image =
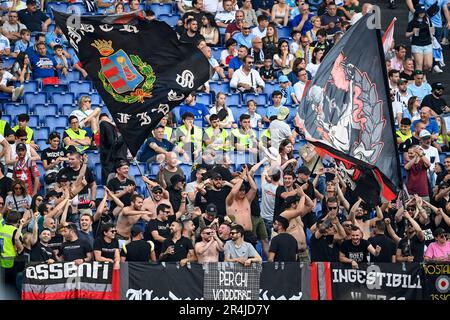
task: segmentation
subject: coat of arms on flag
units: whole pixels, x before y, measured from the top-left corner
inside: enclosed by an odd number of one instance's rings
[[[121,49],[115,53],[112,45],[112,41],[99,40],[95,40],[91,45],[96,48],[103,57],[100,58],[101,68],[98,75],[104,86],[106,91],[113,96],[116,101],[128,103],[133,103],[138,102],[143,103],[145,98],[152,98],[151,92],[153,88],[153,84],[156,80],[155,74],[152,68],[149,64],[143,62],[138,55],[130,55],[130,57]],[[135,89],[145,80],[142,88]],[[126,93],[132,91],[130,95],[124,96],[122,94]],[[138,67],[139,71],[135,68]]]

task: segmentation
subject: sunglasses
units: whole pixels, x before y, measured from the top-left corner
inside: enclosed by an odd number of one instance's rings
[[[328,207],[330,211],[331,210],[335,210],[339,207]]]
[[[84,102],[92,102],[92,100],[84,100]]]
[[[20,187],[14,187],[14,190],[22,190],[22,187],[18,186]]]
[[[445,234],[441,234],[436,237],[440,238],[445,238],[446,237]]]
[[[155,194],[162,194],[162,191],[155,191],[157,192],[152,192]]]
[[[342,226],[345,228],[349,228],[353,225],[351,224],[343,224]]]
[[[409,207],[408,206],[407,211],[415,211],[415,207]]]
[[[43,198],[36,198],[36,201],[43,201]]]

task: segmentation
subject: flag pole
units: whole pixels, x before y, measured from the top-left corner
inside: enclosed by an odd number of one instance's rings
[[[133,163],[137,166],[138,170],[141,175],[141,180],[143,175],[144,176],[145,176],[140,167],[138,161],[137,163],[136,157],[133,157]],[[149,196],[151,196],[151,192],[149,187],[147,183],[145,183],[145,180],[144,182],[149,193]]]

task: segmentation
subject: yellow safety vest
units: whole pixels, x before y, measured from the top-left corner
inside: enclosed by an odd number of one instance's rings
[[[200,127],[194,126],[194,132],[195,133],[191,134],[191,142],[192,142],[196,145],[202,145],[202,131]],[[183,125],[178,128],[178,130],[180,130],[186,137],[188,134],[187,129],[185,125]],[[181,140],[178,144],[178,147],[182,148],[184,145],[184,144]]]
[[[173,128],[166,126],[165,125],[164,131],[164,135],[166,140],[170,141],[171,139],[172,134],[173,130]]]
[[[269,129],[265,129],[261,134],[260,139],[261,142],[263,142],[263,145],[266,147],[268,147],[268,140],[271,140],[271,133]],[[267,139],[264,139],[265,138]]]
[[[3,218],[0,221],[0,264],[2,268],[11,268],[14,266],[14,262],[16,255],[16,251],[15,249],[13,236],[14,232],[17,228],[13,226],[5,224]]]
[[[250,142],[252,140],[251,138],[257,135],[255,135],[253,130],[250,130],[250,133],[245,134],[241,133],[240,129],[236,128],[231,131],[234,136],[238,139],[238,143],[242,146],[249,148]]]
[[[410,130],[409,134],[405,135],[399,130],[397,130],[396,133],[401,139],[403,143],[404,142],[408,139],[412,137],[412,134]]]
[[[222,129],[220,135],[216,138],[220,138],[221,144],[222,146],[215,147],[214,150],[221,150],[228,151],[230,150],[230,146],[226,143],[227,137],[228,139],[228,134],[226,130]],[[205,133],[208,137],[210,140],[214,135],[214,129],[211,127],[210,127],[205,130]]]
[[[0,134],[3,136],[5,136],[5,131],[6,123],[8,123],[4,120],[0,120]]]
[[[33,131],[30,127],[26,126],[25,130],[27,134],[27,139],[26,144],[30,144],[32,140],[33,136]],[[17,125],[11,129],[15,132],[19,129],[19,126]]]
[[[73,140],[76,139],[81,140],[85,138],[87,134],[87,133],[85,130],[79,129],[78,134],[70,128],[66,130],[65,131],[69,137]],[[82,152],[89,148],[89,146],[75,146],[76,149],[80,152]],[[66,150],[69,146],[65,146]]]

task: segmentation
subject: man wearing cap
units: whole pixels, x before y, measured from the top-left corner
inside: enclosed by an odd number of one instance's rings
[[[226,199],[226,211],[228,216],[233,215],[237,224],[241,225],[245,231],[250,232],[252,231],[251,210],[250,204],[255,197],[257,191],[257,187],[255,182],[253,178],[245,166],[243,173],[242,171],[237,178],[237,182],[236,182],[228,195]],[[244,183],[244,179],[247,180],[250,186],[250,190],[246,193],[246,187]]]
[[[290,82],[287,76],[283,75],[281,75],[278,80],[279,81],[279,85],[277,89],[275,90],[279,90],[282,94],[281,105],[287,105],[298,104],[299,102],[296,97],[294,88],[292,87]]]
[[[13,179],[18,179],[24,182],[27,189],[27,193],[31,196],[33,196],[39,191],[40,185],[39,177],[40,177],[39,171],[34,161],[27,157],[27,149],[25,143],[18,143],[16,146],[17,157],[15,163],[13,167]]]
[[[424,256],[425,262],[431,261],[450,262],[450,241],[447,240],[446,236],[447,232],[442,228],[437,228],[434,232],[435,241],[428,246]]]
[[[145,241],[143,237],[143,232],[140,226],[136,225],[131,229],[131,242],[127,244],[123,244],[121,248],[121,262],[151,262],[149,261],[156,262],[155,246],[152,241]]]
[[[430,94],[432,90],[431,91],[431,86],[427,83],[423,81],[424,79],[424,75],[423,71],[419,70],[415,70],[414,73],[414,82],[409,84],[408,83],[407,89],[408,93],[412,96],[416,96],[422,101],[425,96]]]
[[[217,215],[223,217],[227,214],[226,200],[231,190],[232,184],[226,181],[224,181],[220,173],[213,172],[210,179],[206,180],[203,187],[198,188],[199,191],[196,196],[195,203],[196,206],[201,206],[202,198],[208,203],[214,203],[217,207]]]
[[[128,178],[129,165],[126,160],[120,160],[116,165],[116,177],[110,180],[107,185],[108,189],[112,191],[121,201],[125,206],[129,206],[131,203],[131,196],[135,193],[136,189],[136,183],[132,180]],[[110,209],[112,211],[114,211],[116,204],[113,202]]]
[[[32,161],[39,161],[40,157],[34,148],[31,148],[29,144],[25,144],[27,137],[27,132],[21,129],[18,129],[14,134],[15,140],[15,144],[11,145],[9,149],[9,153],[5,153],[5,162],[8,167],[8,172],[6,175],[12,179],[13,167],[16,164],[18,159],[17,148],[17,144],[24,144],[26,149],[26,157]]]
[[[268,262],[296,262],[297,260],[298,247],[296,239],[290,234],[286,232],[289,226],[289,221],[285,217],[279,216],[274,220],[273,225],[274,231],[278,234],[271,241],[269,251]]]
[[[200,233],[202,240],[201,242],[197,242],[194,247],[197,258],[199,263],[215,262],[219,262],[219,253],[224,250],[224,245],[218,236],[215,229],[208,227],[206,227],[201,229]]]
[[[307,166],[303,165],[297,169],[297,178],[294,182],[294,184],[296,184],[304,190],[305,194],[307,194],[311,199],[315,199],[315,196],[314,187],[310,181],[311,172],[309,168]],[[325,181],[323,181],[323,184],[325,184]]]
[[[277,118],[270,122],[269,129],[270,134],[271,138],[271,147],[272,147],[278,150],[280,143],[285,139],[289,139],[293,145],[295,142],[295,138],[297,134],[296,131],[292,130],[290,126],[287,122],[287,119],[290,113],[289,108],[283,106],[278,110]]]
[[[147,139],[141,147],[137,155],[137,160],[141,162],[145,162],[150,163],[156,162],[160,163],[164,161],[167,153],[173,150],[174,146],[171,142],[164,138],[164,126],[158,125],[153,131],[153,136]]]
[[[184,193],[185,181],[185,177],[177,174],[172,176],[170,180],[172,184],[166,189],[169,193],[169,199],[171,204],[174,211],[174,212],[178,212],[179,211],[182,204],[185,206],[186,204],[187,193],[185,191]]]
[[[400,78],[398,82],[398,90],[396,91],[394,101],[401,103],[402,107],[403,108],[407,108],[408,101],[411,96],[408,92],[407,88],[408,82],[408,80],[404,78]]]
[[[217,217],[218,210],[216,205],[213,203],[209,203],[206,207],[205,211],[202,215],[201,210],[199,207],[195,207],[193,211],[193,216],[196,216],[193,220],[194,224],[196,227],[198,234],[200,230],[206,227],[210,227],[215,229],[217,228],[219,223],[224,222],[223,217]]]
[[[169,192],[161,187],[157,182],[151,180],[144,176],[143,175],[142,179],[148,186],[150,190],[150,195],[144,201],[142,208],[142,210],[147,211],[150,219],[155,219],[157,215],[157,211],[156,209],[160,204],[164,204],[169,206],[172,214],[173,212],[172,206],[169,199]]]
[[[52,22],[50,18],[41,11],[42,10],[37,9],[37,5],[36,0],[26,0],[26,9],[20,10],[18,13],[19,20],[32,32],[38,31],[39,32],[47,32],[48,27]]]
[[[445,88],[442,82],[434,82],[431,87],[432,87],[432,92],[424,97],[421,103],[421,107],[429,107],[433,111],[433,115],[439,115],[445,112],[445,113],[450,112],[450,108],[447,103],[442,97]]]
[[[424,246],[425,236],[420,226],[410,215],[407,210],[403,213],[403,217],[407,225],[406,227],[405,236],[400,240],[398,242],[396,254],[396,262],[423,262],[424,256]]]

